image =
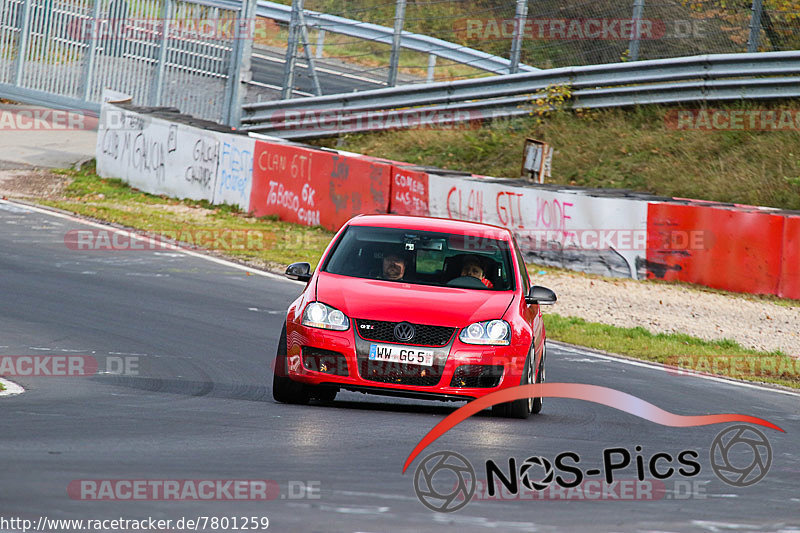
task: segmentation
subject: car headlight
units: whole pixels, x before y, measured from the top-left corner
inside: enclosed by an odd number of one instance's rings
[[[311,327],[341,331],[349,330],[349,320],[345,314],[339,310],[320,302],[311,302],[305,309],[302,320],[302,325]]]
[[[494,345],[506,345],[510,344],[511,331],[508,323],[503,320],[492,320],[473,323],[463,329],[458,338],[463,342],[469,344]]]

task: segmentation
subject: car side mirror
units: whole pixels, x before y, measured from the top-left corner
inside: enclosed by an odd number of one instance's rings
[[[557,302],[557,298],[555,292],[548,288],[541,286],[533,286],[525,299],[527,304],[551,305]]]
[[[309,281],[312,277],[310,264],[306,262],[297,262],[288,266],[285,272],[285,276],[290,279],[305,282]]]

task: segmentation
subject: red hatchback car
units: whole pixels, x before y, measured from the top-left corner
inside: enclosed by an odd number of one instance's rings
[[[370,393],[443,400],[467,401],[504,388],[545,381],[545,330],[539,305],[555,303],[557,297],[550,289],[531,285],[520,251],[509,229],[477,223],[425,217],[386,215],[360,215],[347,222],[332,240],[313,274],[308,263],[294,263],[285,271],[288,278],[309,282],[300,296],[290,306],[280,339],[274,368],[273,397],[281,403],[305,403],[310,399],[332,401],[340,389]],[[532,398],[494,406],[494,415],[524,419],[542,409],[542,398]]]

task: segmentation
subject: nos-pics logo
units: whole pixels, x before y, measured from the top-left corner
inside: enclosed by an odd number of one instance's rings
[[[450,451],[439,451],[426,456],[417,466],[413,480],[415,492],[421,503],[433,511],[447,513],[456,511],[466,506],[475,496],[478,480],[473,466],[463,455]],[[768,473],[772,460],[772,451],[769,441],[763,433],[751,426],[745,425],[735,425],[727,428],[716,435],[712,442],[709,453],[712,470],[719,479],[729,485],[737,487],[748,487],[761,481]],[[554,481],[559,482],[560,477],[556,476],[551,461],[543,457],[532,457],[521,464],[519,473],[514,473],[528,490],[545,491]],[[691,475],[699,474],[699,463],[695,463],[698,470]],[[532,475],[534,471],[541,472],[540,476]],[[655,454],[663,456],[668,454]]]

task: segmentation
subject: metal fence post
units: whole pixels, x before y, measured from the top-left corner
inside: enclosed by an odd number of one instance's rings
[[[234,34],[234,41],[231,51],[230,65],[226,87],[226,99],[224,105],[224,119],[228,125],[238,128],[240,124],[245,89],[243,85],[243,81],[249,81],[251,74],[251,61],[255,24],[256,0],[245,0],[237,18],[237,23]]]
[[[24,6],[22,23],[20,29],[20,38],[18,48],[18,54],[14,82],[16,86],[21,87],[22,85],[22,78],[25,60],[27,55],[29,38],[31,4],[34,0],[25,0]]]
[[[169,17],[172,12],[172,4],[173,0],[162,0],[161,30],[162,32],[156,74],[154,81],[154,87],[150,95],[150,106],[158,106],[161,104],[166,63],[167,58],[169,31]]]
[[[285,58],[283,84],[281,95],[281,99],[287,99],[293,97],[293,89],[295,73],[295,67],[297,47],[297,33],[299,21],[299,14],[303,8],[303,0],[293,0],[290,20],[287,51]]]
[[[406,4],[406,0],[397,0],[394,22],[394,30],[388,77],[388,86],[392,87],[396,85],[397,81],[397,73],[399,64],[399,60],[401,37],[404,24]]]
[[[427,83],[433,83],[435,76],[435,69],[437,58],[435,54],[429,54],[428,57],[427,81]]]
[[[645,4],[645,0],[634,0],[632,18],[632,30],[633,32],[629,44],[629,59],[633,61],[639,60],[641,32],[641,21]]]
[[[323,50],[326,30],[320,27],[318,30],[316,45],[315,51],[315,55],[317,59],[321,59],[323,56]]]
[[[753,0],[751,10],[752,8],[749,37],[747,45],[747,52],[754,53],[758,51],[759,41],[760,41],[761,21],[763,5],[762,4],[762,0]]]
[[[92,13],[92,17],[90,21],[91,27],[90,41],[87,53],[88,55],[84,75],[84,82],[83,99],[88,102],[91,96],[92,80],[94,74],[94,70],[97,42],[97,34],[99,23],[101,0],[94,0],[94,4]]]
[[[322,91],[316,69],[315,61],[310,49],[309,36],[305,18],[302,9],[299,13],[300,23],[300,34],[302,38],[302,43],[307,64],[308,69],[312,78],[312,82],[314,89],[315,96],[322,96]]]
[[[519,67],[521,55],[522,42],[524,37],[523,33],[526,17],[527,19],[527,0],[517,0],[516,5],[514,33],[511,45],[510,56],[510,62],[509,73],[512,74],[519,72]]]

